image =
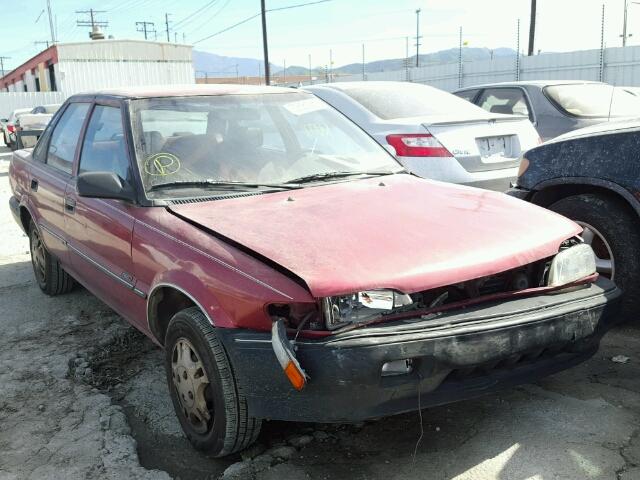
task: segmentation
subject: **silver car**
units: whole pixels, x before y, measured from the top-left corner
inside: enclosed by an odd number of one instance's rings
[[[536,131],[526,117],[490,113],[451,94],[429,86],[406,82],[343,82],[304,87],[343,113],[367,132],[379,143],[395,153],[399,161],[410,171],[422,177],[501,191],[505,191],[517,175],[521,153],[539,144],[540,140]]]
[[[567,81],[551,80],[508,82],[467,87],[454,92],[454,94],[488,111],[527,116],[536,128],[541,138],[545,141],[568,132],[613,120],[628,118],[637,118],[640,114],[640,98],[627,87],[614,87],[606,83],[571,80]]]

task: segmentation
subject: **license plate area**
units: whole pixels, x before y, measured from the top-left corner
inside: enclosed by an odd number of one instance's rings
[[[505,136],[497,136],[476,138],[476,141],[481,158],[483,163],[496,163],[509,161],[518,156],[519,152],[516,152],[517,140],[515,135],[507,135]]]

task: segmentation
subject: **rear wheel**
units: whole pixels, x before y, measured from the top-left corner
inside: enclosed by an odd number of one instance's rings
[[[165,362],[168,384],[175,411],[185,434],[195,448],[205,451],[216,457],[222,457],[244,449],[256,441],[262,422],[248,415],[247,404],[229,359],[222,345],[216,335],[215,329],[201,311],[195,306],[176,313],[168,327],[165,343]]]
[[[583,227],[582,236],[585,242],[591,245],[595,254],[598,273],[615,281],[624,293],[621,313],[627,320],[640,313],[640,305],[636,300],[640,294],[640,268],[638,257],[640,253],[640,234],[638,230],[638,219],[626,204],[616,199],[594,194],[583,194],[562,199],[550,206],[550,209],[571,219]]]
[[[30,250],[33,269],[36,280],[42,291],[48,295],[53,296],[69,292],[74,288],[74,280],[61,266],[57,259],[52,256],[48,251],[42,239],[40,232],[32,220],[29,227]]]

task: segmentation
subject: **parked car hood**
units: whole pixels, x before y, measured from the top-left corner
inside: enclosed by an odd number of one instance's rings
[[[183,219],[280,266],[304,281],[314,297],[346,294],[367,289],[388,288],[409,293],[465,281],[501,272],[556,254],[562,241],[582,232],[575,223],[554,213],[499,193],[422,179],[406,174],[314,186],[298,190],[174,206],[168,209]]]

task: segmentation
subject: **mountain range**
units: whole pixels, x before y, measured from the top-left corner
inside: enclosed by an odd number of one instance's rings
[[[219,77],[256,76],[264,74],[264,62],[260,59],[223,56],[208,52],[193,50],[193,64],[197,77]],[[462,51],[462,58],[464,62],[495,58],[516,56],[516,51],[510,48],[498,48],[491,50],[487,48],[464,47]],[[457,62],[459,53],[458,48],[454,48],[420,55],[420,65],[424,66],[429,64]],[[369,62],[365,64],[365,70],[370,73],[404,69],[406,58],[396,58]],[[362,69],[362,63],[353,63],[333,68],[334,73],[349,74],[360,73]],[[286,68],[287,75],[305,75],[309,73],[308,67],[292,65]],[[270,64],[272,74],[277,74],[283,72],[283,66],[271,63]],[[313,65],[313,73],[317,74],[324,66]],[[415,65],[415,55],[409,59],[411,65]]]

